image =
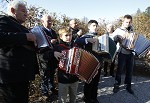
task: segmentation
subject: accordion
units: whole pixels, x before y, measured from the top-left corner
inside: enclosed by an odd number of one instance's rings
[[[116,43],[107,35],[109,34],[105,34],[103,35],[94,37],[98,40],[94,43],[93,42],[92,49],[92,50],[96,52],[102,54],[106,54],[104,53],[108,54],[108,56],[104,58],[112,59],[114,56],[117,48],[116,47]]]
[[[46,34],[44,30],[41,30],[43,29],[39,26],[35,26],[35,27],[31,29],[31,31],[36,37],[37,41],[38,49],[42,50],[43,49],[49,48],[53,48],[53,47],[50,41],[51,37],[50,37]]]
[[[135,32],[129,33],[128,32],[125,34],[125,38],[123,42],[122,41],[122,46],[126,48],[127,49],[132,50],[134,48],[136,41],[138,37],[138,34],[134,33]]]
[[[92,79],[93,78],[94,78],[97,73],[100,66],[100,64],[96,57],[90,53],[82,49],[75,47],[74,47],[71,49],[62,51],[63,56],[62,57],[59,62],[59,69],[65,71],[67,73],[77,75],[79,78],[87,83],[90,83]]]
[[[93,37],[97,39],[95,43],[93,43],[92,48],[93,51],[98,52],[107,52],[108,54],[109,50],[109,43],[108,38],[109,38],[107,34],[103,34],[105,35]]]
[[[125,42],[122,43],[123,46],[128,49],[134,51],[139,58],[143,57],[145,54],[146,56],[146,54],[150,49],[150,40],[142,35],[140,34],[133,33],[129,33],[126,37]]]

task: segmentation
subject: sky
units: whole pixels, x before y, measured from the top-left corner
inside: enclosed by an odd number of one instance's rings
[[[108,20],[109,21],[113,21],[118,18],[125,15],[126,14],[134,14],[139,9],[143,12],[146,8],[150,6],[150,0],[23,0],[26,1],[28,5],[34,5],[37,7],[41,7],[47,10],[51,13],[51,12],[55,12],[58,14],[64,14],[69,17],[72,18],[76,18],[80,19],[84,17],[86,17],[89,19],[93,19],[98,20],[99,18]]]

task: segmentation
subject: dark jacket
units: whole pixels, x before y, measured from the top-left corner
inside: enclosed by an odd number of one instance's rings
[[[92,49],[92,43],[89,43],[88,41],[87,45],[85,41],[87,41],[84,39],[89,38],[94,38],[92,37],[97,36],[97,33],[88,33],[81,36],[81,37],[76,39],[75,43],[80,47],[83,49],[84,49],[92,53],[93,54],[95,54],[94,50],[93,52]]]
[[[45,27],[41,26],[41,28],[45,31],[47,35],[51,37],[51,39],[57,39],[58,37],[58,36],[54,30],[52,29],[51,28],[49,32]]]
[[[92,37],[97,36],[97,33],[87,33],[83,35],[79,38],[77,38],[75,42],[78,46],[79,47],[91,53],[100,61],[102,61],[102,55],[100,55],[97,53],[93,51],[92,50],[92,43],[89,43],[89,41],[86,45],[86,40],[84,39],[89,38],[94,38]]]
[[[35,49],[33,42],[31,42],[27,41],[27,38],[25,33],[29,33],[29,30],[25,27],[20,24],[17,20],[10,16],[8,16],[0,15],[0,83],[5,83],[16,82],[33,80],[35,77],[35,72],[36,72],[38,68],[36,56]]]
[[[53,49],[48,48],[50,49],[45,49],[44,52],[43,52],[39,54],[38,55],[40,60],[40,64],[41,68],[46,70],[49,69],[53,69],[57,68],[57,61],[53,54]],[[49,29],[52,31],[48,31],[45,27],[41,26],[40,27],[45,33],[47,35],[51,38],[48,39],[58,39],[58,35],[56,33],[53,29]],[[57,43],[58,45],[58,43],[57,41],[56,44],[52,44],[53,46],[54,48]]]
[[[78,81],[78,77],[76,75],[69,74],[62,70],[58,69],[58,81],[59,83],[64,83],[64,84],[73,83]],[[62,40],[60,40],[60,44],[57,45],[54,50],[60,52],[64,50],[69,49],[73,47],[73,44],[68,44],[68,43],[64,42]],[[64,46],[61,46],[61,45],[64,45]],[[60,44],[62,44],[60,45]]]
[[[78,29],[76,29],[69,27],[71,28],[69,28],[72,34],[72,41],[74,41],[80,36],[76,33],[80,30]]]

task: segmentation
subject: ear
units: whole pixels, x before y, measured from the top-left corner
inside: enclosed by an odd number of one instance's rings
[[[13,8],[11,8],[11,11],[14,15],[15,13],[15,9]]]

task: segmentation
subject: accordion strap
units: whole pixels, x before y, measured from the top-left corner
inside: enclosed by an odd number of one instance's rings
[[[64,49],[69,49],[69,47],[68,47],[63,44],[59,44],[59,46],[66,48]]]

